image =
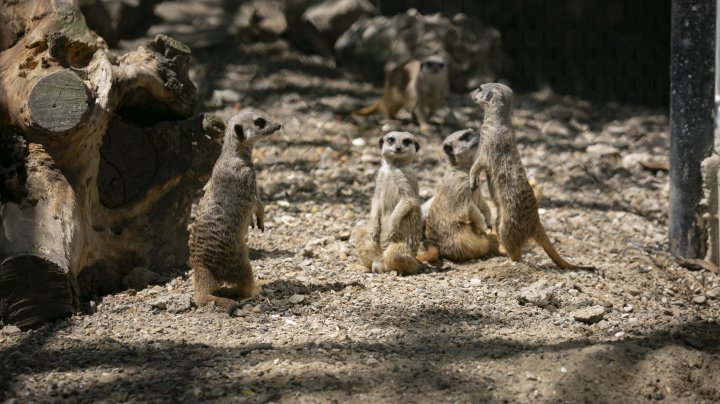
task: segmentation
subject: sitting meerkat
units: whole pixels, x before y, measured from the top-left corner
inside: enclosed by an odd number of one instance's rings
[[[404,275],[416,273],[419,265],[415,258],[421,239],[422,230],[418,184],[411,164],[420,146],[415,137],[407,132],[389,132],[379,140],[382,157],[382,164],[377,174],[371,206],[370,223],[357,229],[353,237],[356,243],[358,257],[362,265],[369,271],[376,272],[396,271]]]
[[[425,235],[428,243],[437,247],[440,256],[457,261],[470,260],[498,253],[498,241],[496,235],[486,233],[491,226],[491,211],[482,195],[480,187],[471,192],[468,172],[477,153],[479,137],[471,128],[451,133],[443,142],[443,149],[446,154],[448,166],[429,208],[425,224]],[[418,256],[420,261],[432,261],[436,258],[431,254]]]
[[[198,204],[195,221],[190,227],[189,247],[190,253],[189,262],[194,271],[195,302],[199,305],[204,305],[212,301],[227,309],[235,306],[236,300],[212,295],[225,283],[231,286],[230,290],[242,298],[248,298],[259,294],[261,289],[255,282],[249,258],[249,253],[246,241],[248,226],[253,225],[253,214],[256,219],[255,225],[264,232],[264,209],[259,196],[256,184],[256,176],[251,157],[254,143],[280,129],[281,125],[253,112],[243,111],[231,118],[227,124],[221,153],[214,166],[211,177],[205,188],[205,193]]]
[[[470,97],[483,108],[485,113],[480,136],[480,143],[476,159],[470,170],[469,183],[472,190],[478,189],[479,176],[482,171],[486,172],[489,194],[497,209],[497,214],[495,231],[506,254],[514,261],[520,261],[522,257],[522,247],[531,237],[540,245],[556,265],[564,269],[582,270],[594,270],[594,267],[573,265],[564,260],[555,249],[549,239],[538,215],[538,201],[529,182],[516,145],[511,119],[513,92],[509,87],[499,83],[489,83],[472,92]]]
[[[356,115],[367,116],[379,111],[392,119],[402,107],[406,107],[412,113],[415,123],[419,125],[422,132],[427,132],[430,128],[429,121],[443,101],[448,91],[448,73],[446,64],[443,58],[439,56],[432,56],[421,60],[412,60],[391,69],[385,75],[383,95],[373,105],[354,111]]]

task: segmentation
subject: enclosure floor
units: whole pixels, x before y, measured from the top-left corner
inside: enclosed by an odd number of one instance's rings
[[[248,46],[230,53],[225,47],[194,52],[193,77],[205,102],[211,99],[213,89],[237,91],[241,101],[220,108],[202,107],[227,119],[243,107],[256,107],[284,124],[281,132],[257,147],[254,154],[266,216],[265,233],[251,231],[249,238],[255,272],[265,292],[243,303],[235,318],[215,307],[191,307],[192,272],[180,268],[165,274],[165,282],[140,291],[99,297],[95,315],[79,315],[28,333],[15,333],[11,327],[0,329],[0,400],[15,398],[18,402],[70,400],[101,402],[145,401],[352,402],[635,402],[666,399],[672,402],[718,402],[720,392],[720,299],[692,299],[719,291],[718,274],[681,268],[667,252],[668,177],[664,171],[652,172],[633,164],[634,152],[665,161],[668,148],[668,119],[665,111],[615,105],[599,105],[546,93],[518,95],[514,117],[518,146],[529,175],[545,187],[540,216],[559,251],[571,262],[598,266],[598,273],[562,271],[556,268],[538,246],[528,246],[520,264],[500,256],[461,264],[446,261],[407,278],[389,274],[368,274],[358,271],[349,234],[359,221],[367,219],[374,176],[379,164],[377,141],[382,132],[397,128],[418,132],[406,113],[394,121],[348,117],[343,113],[373,101],[380,89],[336,71],[328,62],[289,51],[283,43]],[[434,120],[436,132],[423,135],[416,165],[423,199],[431,196],[445,168],[440,139],[458,129],[480,126],[482,116],[465,94],[453,94]],[[518,304],[517,295],[521,289],[542,278],[556,289],[557,305],[547,308]],[[607,308],[603,321],[588,326],[573,319],[573,310],[599,304]]]

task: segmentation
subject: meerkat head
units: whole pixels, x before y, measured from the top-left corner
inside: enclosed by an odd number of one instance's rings
[[[272,134],[280,129],[281,125],[268,119],[263,116],[251,111],[242,111],[231,118],[228,123],[226,131],[226,141],[230,137],[236,143],[252,143],[264,137]]]
[[[443,150],[447,157],[449,162],[452,166],[456,166],[465,171],[469,171],[476,157],[480,139],[477,133],[471,129],[464,129],[453,133],[445,138],[443,142]]]
[[[381,153],[384,160],[391,163],[409,164],[413,159],[421,147],[413,134],[406,132],[393,131],[386,134],[379,140],[379,145],[381,149]]]
[[[429,74],[438,74],[445,71],[447,67],[444,58],[440,56],[431,56],[424,59],[421,63],[420,69],[422,73]]]
[[[488,106],[507,107],[508,110],[512,107],[513,91],[506,85],[499,83],[486,83],[481,86],[470,94],[471,99],[480,105],[484,108]]]

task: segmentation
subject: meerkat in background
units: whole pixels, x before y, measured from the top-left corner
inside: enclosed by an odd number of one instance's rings
[[[229,284],[231,290],[241,298],[247,298],[260,294],[261,288],[256,285],[249,259],[249,252],[245,241],[248,228],[252,224],[255,215],[257,228],[264,232],[264,209],[259,197],[256,182],[256,176],[251,157],[253,146],[255,142],[279,130],[281,125],[253,112],[243,111],[231,118],[227,125],[221,153],[213,168],[212,175],[205,188],[205,193],[198,205],[195,222],[190,226],[189,248],[190,252],[190,265],[194,271],[195,302],[199,305],[204,305],[212,301],[227,309],[235,306],[236,300],[212,295],[225,283]]]
[[[471,192],[468,173],[477,153],[479,137],[472,129],[465,129],[449,135],[443,142],[443,149],[446,154],[448,162],[447,170],[442,179],[429,209],[425,224],[425,235],[428,243],[437,247],[440,256],[457,261],[470,260],[498,253],[498,241],[496,235],[486,233],[491,226],[491,212],[479,188]],[[431,253],[417,257],[422,261],[431,261],[436,258]]]
[[[379,140],[382,157],[382,164],[377,174],[374,192],[371,205],[370,224],[357,229],[353,237],[357,247],[357,255],[363,267],[372,272],[386,272],[395,271],[403,275],[416,273],[419,265],[415,258],[421,239],[422,231],[421,224],[420,201],[418,191],[418,184],[411,164],[420,146],[415,137],[407,132],[389,132]]]
[[[412,112],[414,121],[420,126],[420,130],[425,132],[430,128],[429,121],[443,101],[448,91],[448,70],[444,59],[439,56],[432,56],[422,60],[412,60],[389,70],[385,76],[383,95],[372,105],[354,112],[359,115],[366,116],[380,111],[388,117],[392,119],[403,106]]]
[[[469,174],[469,183],[472,190],[478,189],[479,176],[482,171],[486,172],[489,194],[497,209],[497,214],[495,230],[505,253],[514,261],[520,261],[522,257],[522,246],[532,237],[544,250],[556,265],[564,269],[582,270],[594,270],[594,267],[573,265],[564,260],[555,249],[549,239],[538,215],[538,201],[529,182],[516,145],[511,120],[513,93],[509,87],[499,83],[489,83],[472,92],[470,97],[484,109],[484,120],[481,132],[478,152]]]

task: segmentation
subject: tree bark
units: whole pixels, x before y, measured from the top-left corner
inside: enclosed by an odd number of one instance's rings
[[[162,35],[134,51],[118,57],[111,57],[103,40],[87,28],[76,0],[43,0],[28,2],[0,0],[0,137],[0,149],[9,151],[14,158],[0,160],[0,283],[0,320],[27,328],[74,313],[79,297],[117,290],[126,272],[138,265],[158,270],[185,265],[187,258],[187,227],[191,201],[208,177],[218,153],[224,124],[210,115],[187,119],[194,113],[196,101],[195,88],[188,76],[190,50],[184,44]]]

